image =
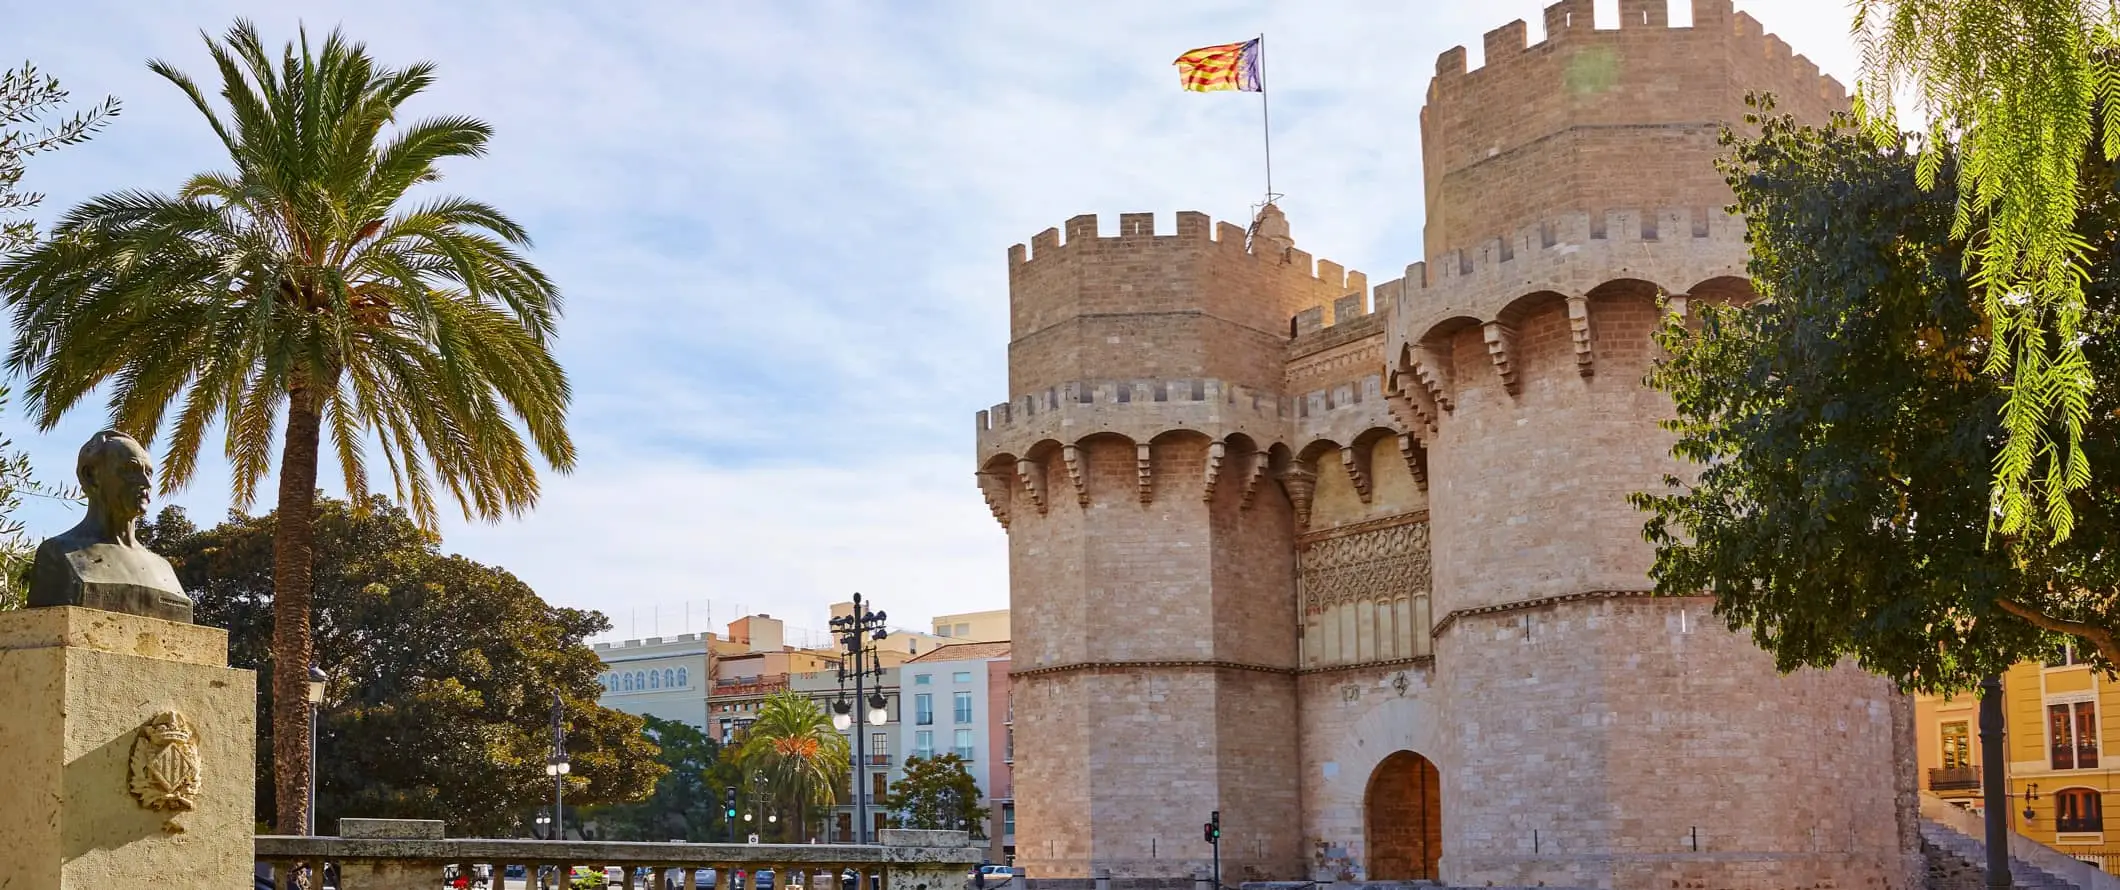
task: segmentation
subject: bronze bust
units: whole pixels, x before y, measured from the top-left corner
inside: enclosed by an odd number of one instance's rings
[[[76,476],[88,502],[88,515],[73,528],[42,543],[37,550],[27,605],[32,606],[77,606],[189,623],[194,619],[193,602],[184,592],[169,562],[140,544],[135,531],[149,504],[154,467],[150,456],[137,441],[122,433],[108,430],[96,434],[82,447],[77,458]]]

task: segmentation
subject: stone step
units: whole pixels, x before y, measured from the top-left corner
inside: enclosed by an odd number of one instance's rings
[[[1940,824],[1924,820],[1920,826],[1920,837],[1926,845],[1943,851],[1956,858],[1969,867],[1983,868],[1987,860],[1984,842]],[[2012,886],[2021,890],[2084,890],[2078,886],[2015,857],[2010,857]]]

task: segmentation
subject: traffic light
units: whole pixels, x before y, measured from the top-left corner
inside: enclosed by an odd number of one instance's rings
[[[725,804],[725,817],[733,821],[737,815],[736,789],[731,785],[725,788],[724,802]]]
[[[1219,810],[1212,812],[1210,821],[1203,824],[1203,832],[1205,841],[1211,845],[1218,845],[1220,836],[1219,817]]]

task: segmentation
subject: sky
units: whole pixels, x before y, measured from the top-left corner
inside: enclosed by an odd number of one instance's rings
[[[1387,281],[1420,256],[1421,196],[1418,114],[1436,55],[1460,43],[1479,66],[1482,33],[1521,17],[1540,40],[1542,1],[1367,0],[1106,2],[562,2],[45,2],[0,0],[0,60],[29,59],[87,103],[115,94],[124,113],[90,143],[32,158],[23,187],[47,194],[40,220],[106,191],[173,188],[192,173],[230,167],[200,115],[145,65],[153,57],[213,82],[202,37],[249,17],[272,43],[342,28],[388,66],[433,61],[438,83],[407,106],[408,116],[475,115],[497,130],[486,157],[448,163],[439,190],[492,202],[526,225],[536,243],[529,255],[559,283],[566,302],[556,347],[576,391],[569,422],[580,456],[571,475],[546,474],[534,514],[486,525],[445,507],[442,549],[511,570],[551,602],[605,612],[613,639],[714,629],[740,614],[771,613],[798,631],[825,628],[825,607],[859,590],[900,625],[924,629],[930,615],[1007,607],[1007,540],[973,484],[973,412],[1006,399],[1007,247],[1079,213],[1098,213],[1105,234],[1116,234],[1118,213],[1154,211],[1161,232],[1185,209],[1242,224],[1264,190],[1259,95],[1182,92],[1171,60],[1187,49],[1265,34],[1275,185],[1300,247]],[[1856,67],[1847,0],[1739,0],[1735,4],[1848,85]],[[95,400],[43,433],[10,404],[0,425],[48,479],[68,481],[75,451],[106,417]],[[209,525],[230,509],[227,466],[213,461],[169,501]],[[21,514],[37,538],[71,526],[77,507],[34,501]],[[343,496],[333,465],[320,474],[325,493]],[[1617,0],[1602,0],[1598,24],[1614,24]]]

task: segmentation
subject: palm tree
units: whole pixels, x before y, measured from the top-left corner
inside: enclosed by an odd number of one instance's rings
[[[486,204],[449,196],[411,204],[409,189],[438,179],[438,160],[482,155],[491,129],[474,118],[442,117],[399,125],[399,107],[433,83],[431,63],[384,69],[336,30],[313,52],[305,33],[274,59],[249,22],[238,21],[222,40],[205,37],[220,77],[225,116],[190,78],[163,61],[149,66],[190,98],[229,153],[234,170],[193,175],[174,195],[130,190],[97,197],[69,211],[46,239],[0,264],[0,296],[12,310],[15,334],[7,369],[27,377],[26,401],[39,427],[48,430],[93,389],[107,384],[112,425],[151,443],[170,417],[161,488],[166,494],[192,479],[206,432],[218,422],[224,430],[236,509],[248,509],[270,471],[278,416],[284,407],[275,537],[272,732],[278,830],[296,833],[305,824],[308,757],[304,688],[310,656],[312,522],[322,432],[327,429],[349,493],[366,493],[370,456],[380,453],[398,493],[425,528],[435,527],[437,482],[469,516],[490,521],[529,510],[540,492],[530,448],[557,472],[571,469],[576,453],[564,426],[570,386],[548,349],[560,306],[554,283],[515,250],[529,242],[521,226]]]
[[[838,783],[851,769],[851,752],[847,738],[834,729],[824,710],[815,702],[791,691],[782,691],[762,701],[756,720],[746,729],[737,755],[745,771],[766,777],[773,796],[785,804],[793,804],[797,811],[797,823],[806,833],[810,806],[830,807],[836,803]]]

